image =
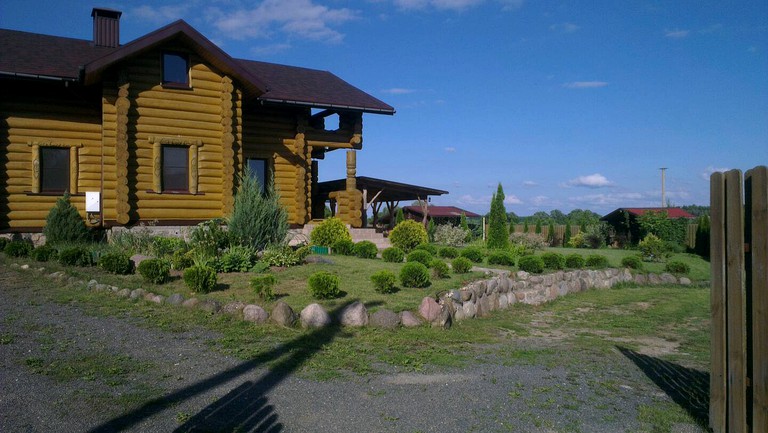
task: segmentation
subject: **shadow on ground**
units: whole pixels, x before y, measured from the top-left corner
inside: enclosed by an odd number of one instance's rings
[[[642,370],[645,375],[649,378],[671,398],[674,402],[680,406],[700,425],[708,426],[709,390],[709,373],[689,368],[667,361],[639,353],[621,346],[617,346],[618,350]]]
[[[219,431],[264,432],[274,433],[283,431],[284,427],[280,422],[275,406],[269,404],[267,396],[268,392],[289,376],[326,345],[342,334],[343,330],[341,326],[336,324],[306,333],[274,349],[203,380],[148,402],[136,409],[106,422],[89,431],[93,433],[102,433],[126,430],[168,408],[234,380],[256,369],[264,367],[266,363],[279,360],[272,364],[270,369],[256,381],[247,380],[188,419],[173,431],[180,432]],[[332,318],[355,300],[342,304],[330,312]]]

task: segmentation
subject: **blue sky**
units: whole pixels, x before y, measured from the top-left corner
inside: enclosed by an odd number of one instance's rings
[[[709,204],[709,175],[716,170],[768,165],[768,1],[672,0],[668,1],[424,0],[264,0],[66,1],[3,0],[0,4],[0,27],[90,40],[92,6],[122,10],[121,43],[125,43],[177,19],[184,19],[234,57],[328,70],[398,109],[395,116],[365,115],[364,146],[358,157],[358,174],[448,190],[451,194],[433,199],[433,204],[452,205],[485,214],[499,181],[504,186],[507,210],[526,216],[538,211],[588,209],[603,214],[619,207],[659,206],[661,199],[660,167],[666,167],[666,196],[674,205]],[[342,152],[333,152],[320,165],[321,181],[345,177]]]

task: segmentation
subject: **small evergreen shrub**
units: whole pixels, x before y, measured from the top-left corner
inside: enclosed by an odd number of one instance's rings
[[[275,191],[271,181],[262,186],[250,170],[246,169],[244,173],[239,177],[239,184],[235,193],[232,211],[227,220],[228,234],[233,244],[250,247],[257,251],[262,250],[269,245],[284,243],[288,230],[288,215],[285,209],[281,204],[279,195]]]
[[[460,227],[456,227],[448,224],[441,224],[435,229],[434,238],[434,242],[438,244],[457,247],[464,244],[470,236],[470,232],[468,228],[466,229]]]
[[[382,250],[382,257],[384,261],[394,263],[402,263],[405,256],[403,250],[397,247],[390,247]]]
[[[83,246],[73,246],[61,250],[58,255],[58,259],[59,263],[65,266],[74,266],[87,267],[93,265],[92,255],[89,249]]]
[[[571,248],[586,248],[587,245],[584,236],[583,232],[579,232],[574,235],[570,237],[567,246]]]
[[[181,271],[193,265],[194,263],[190,252],[182,250],[177,250],[172,253],[170,260],[172,269]]]
[[[134,270],[134,265],[130,258],[126,253],[118,252],[108,252],[101,256],[98,261],[98,266],[108,272],[113,274],[124,275],[132,274]]]
[[[428,252],[424,250],[412,250],[407,256],[406,261],[410,263],[413,262],[417,262],[422,264],[426,266],[429,266],[433,258],[433,256]]]
[[[24,240],[14,240],[6,244],[3,251],[7,256],[12,257],[28,257],[33,250],[33,247],[32,243]]]
[[[378,271],[371,275],[370,279],[374,286],[374,290],[378,293],[387,294],[394,293],[396,290],[396,276],[393,272],[386,270]]]
[[[256,257],[256,252],[252,247],[237,245],[232,245],[225,251],[217,261],[218,269],[221,272],[248,272],[252,267]]]
[[[543,273],[545,267],[544,262],[540,256],[530,255],[526,255],[519,258],[518,265],[521,270],[530,273],[538,274]]]
[[[188,247],[184,239],[172,237],[157,236],[152,238],[150,250],[155,257],[163,257],[172,255],[174,252],[179,250],[186,251]]]
[[[690,266],[684,262],[678,261],[671,261],[666,264],[665,269],[668,272],[678,274],[686,274],[690,273]]]
[[[187,287],[194,292],[201,293],[210,293],[215,289],[217,282],[217,276],[216,272],[213,268],[206,266],[194,265],[184,270],[183,279]],[[140,263],[142,264],[147,261]]]
[[[57,256],[57,250],[49,245],[45,244],[47,245],[42,245],[36,248],[30,253],[30,257],[35,260],[39,262],[46,262],[55,259]]]
[[[419,262],[409,262],[404,265],[400,272],[400,281],[403,287],[416,288],[421,288],[428,287],[431,283],[428,267]]]
[[[372,241],[363,241],[359,242],[354,245],[354,255],[357,257],[367,259],[376,259],[378,252],[378,248]]]
[[[667,255],[665,242],[658,237],[651,233],[638,243],[638,247],[644,261],[655,262],[662,261]]]
[[[311,275],[308,280],[308,290],[313,297],[317,299],[332,299],[340,296],[341,292],[339,287],[340,281],[339,277],[328,272],[324,271],[319,271]]]
[[[547,252],[540,255],[543,261],[546,269],[558,270],[566,268],[566,257],[560,253],[552,252]]]
[[[472,261],[471,261],[465,257],[458,257],[451,261],[451,265],[454,273],[461,274],[468,273],[472,270],[473,265]]]
[[[597,254],[591,254],[586,257],[585,264],[588,267],[596,269],[602,269],[608,267],[609,263],[607,257]]]
[[[482,249],[478,247],[468,247],[461,250],[460,256],[468,259],[475,263],[482,263],[485,255]]]
[[[488,233],[486,241],[486,246],[490,249],[506,249],[509,245],[509,241],[508,236],[509,232],[508,225],[508,217],[504,205],[505,197],[501,183],[499,183],[497,191],[493,196],[491,201],[488,222]]]
[[[354,251],[355,243],[350,239],[340,239],[335,241],[331,246],[332,253],[340,255],[349,256],[354,255]]]
[[[409,252],[420,244],[427,243],[428,239],[426,230],[422,224],[412,220],[405,220],[397,225],[389,234],[389,239],[392,245],[402,249],[405,253]]]
[[[46,242],[50,244],[77,242],[86,242],[89,238],[89,232],[85,225],[84,221],[77,210],[71,203],[69,199],[70,195],[66,193],[58,199],[46,218],[46,224],[43,229],[43,233],[46,237]]]
[[[452,259],[458,257],[459,255],[459,251],[458,249],[454,247],[448,246],[449,247],[444,247],[439,249],[438,253],[439,257]]]
[[[637,255],[626,256],[626,257],[622,258],[621,263],[623,267],[632,269],[639,270],[643,268],[641,257]]]
[[[340,240],[347,240],[352,241],[352,239],[348,229],[342,220],[336,217],[331,217],[318,224],[312,231],[310,235],[310,240],[313,245],[324,246],[331,246],[336,242]]]
[[[262,274],[260,275],[256,275],[250,279],[250,285],[256,295],[263,301],[271,301],[275,298],[274,287],[277,283],[277,280],[275,276],[271,274]]]
[[[508,251],[504,250],[495,250],[490,252],[488,256],[488,265],[514,266],[516,259],[515,255]]]
[[[450,271],[449,266],[442,260],[436,258],[431,261],[430,266],[432,272],[432,276],[439,279],[448,278]]]
[[[416,246],[414,250],[421,250],[426,251],[432,255],[433,256],[437,255],[438,251],[438,249],[434,244],[428,243],[423,243]]]
[[[161,284],[170,280],[170,264],[166,261],[162,259],[147,259],[140,262],[137,268],[138,273],[142,276],[145,281],[157,284]]]
[[[566,256],[566,267],[570,269],[580,269],[584,267],[585,261],[584,257],[579,254],[574,253]]]

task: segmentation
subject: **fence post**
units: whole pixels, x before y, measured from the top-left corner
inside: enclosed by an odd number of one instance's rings
[[[711,176],[710,183],[711,224],[710,233],[711,297],[711,325],[712,329],[711,348],[710,405],[710,426],[715,433],[726,433],[726,397],[727,393],[726,370],[727,366],[726,349],[725,257],[725,178],[722,173],[716,172]]]

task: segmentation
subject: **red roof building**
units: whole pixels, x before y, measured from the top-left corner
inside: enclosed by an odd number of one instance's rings
[[[462,214],[469,218],[476,218],[482,216],[478,214],[452,206],[429,206],[428,209],[427,216],[428,220],[434,220],[436,224],[449,223],[457,225],[459,222]],[[403,214],[406,219],[411,219],[419,221],[423,221],[423,208],[420,206],[405,206],[403,209]]]
[[[696,217],[680,208],[674,207],[652,207],[650,208],[619,208],[601,218],[601,220],[606,222],[613,227],[616,234],[617,240],[620,244],[627,243],[634,244],[640,240],[641,232],[638,221],[638,217],[650,212],[666,212],[668,219],[682,219],[692,220]]]

